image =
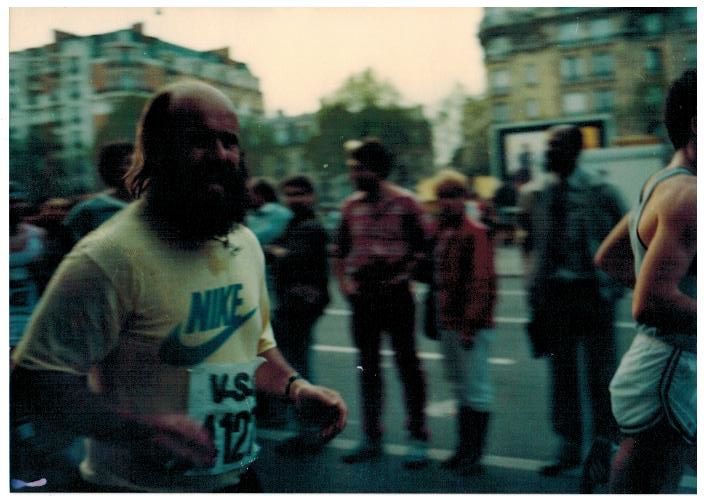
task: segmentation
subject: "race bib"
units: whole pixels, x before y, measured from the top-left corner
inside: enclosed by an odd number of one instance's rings
[[[213,438],[217,452],[215,466],[188,470],[185,475],[215,475],[243,468],[254,462],[260,449],[256,442],[256,425],[254,413],[256,402],[254,382],[254,372],[265,360],[258,357],[255,361],[235,364],[203,364],[189,370],[189,391],[188,414],[195,419],[200,419]]]

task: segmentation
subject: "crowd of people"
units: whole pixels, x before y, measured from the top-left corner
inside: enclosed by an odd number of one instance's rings
[[[257,492],[262,488],[252,465],[257,457],[256,425],[295,417],[298,433],[277,447],[283,455],[317,451],[346,427],[347,403],[314,368],[311,353],[315,326],[331,299],[330,282],[334,280],[351,310],[350,331],[357,353],[362,440],[342,461],[350,465],[384,456],[382,341],[388,334],[402,386],[409,442],[403,465],[410,470],[426,467],[431,436],[425,410],[429,385],[416,351],[414,280],[429,283],[434,334],[444,353],[446,376],[457,402],[457,448],[439,468],[470,476],[480,472],[495,393],[489,371],[497,287],[492,229],[470,210],[471,180],[455,170],[442,170],[433,180],[434,210],[431,216],[413,194],[390,181],[394,160],[389,148],[374,136],[345,142],[344,155],[354,193],[341,204],[339,226],[331,236],[316,215],[316,186],[309,176],[295,174],[276,184],[262,177],[250,177],[242,153],[239,121],[230,99],[206,83],[187,81],[166,86],[149,100],[139,121],[135,144],[117,143],[104,147],[97,167],[107,189],[74,206],[62,221],[60,237],[26,221],[27,193],[14,182],[10,192],[10,313],[12,450],[31,450],[31,438],[44,430],[86,439],[85,455],[67,491],[140,491]],[[541,188],[527,188],[511,203],[522,205],[530,319],[527,330],[534,357],[545,357],[550,363],[551,423],[560,441],[555,460],[540,470],[548,478],[583,465],[583,490],[607,481],[614,492],[673,492],[686,464],[695,461],[696,433],[696,72],[688,71],[670,88],[664,120],[676,151],[670,164],[647,181],[638,204],[629,213],[615,189],[578,166],[583,137],[578,126],[564,125],[549,129],[545,160],[549,178]],[[633,315],[639,331],[619,366],[614,327],[615,305],[627,287],[633,288]],[[586,374],[593,444],[585,461],[584,419],[579,382],[584,367]]]

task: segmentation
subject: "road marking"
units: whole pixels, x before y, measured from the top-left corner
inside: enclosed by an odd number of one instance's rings
[[[530,319],[523,317],[495,317],[495,322],[499,324],[507,324],[524,325],[528,323]],[[325,310],[325,314],[333,316],[351,316],[351,311],[348,309],[330,308]],[[635,329],[635,323],[628,321],[620,321],[615,323],[615,328],[631,329]]]
[[[493,455],[483,455],[482,464],[487,466],[532,472],[539,472],[541,468],[552,461]],[[264,439],[274,441],[280,441],[298,434],[292,431],[263,429],[257,429],[257,435]],[[346,438],[337,437],[328,443],[328,446],[345,451],[351,451],[359,447],[359,441]],[[395,456],[403,456],[407,454],[409,446],[405,444],[383,443],[384,453]],[[453,450],[438,448],[429,448],[428,453],[428,458],[437,461],[445,460],[453,454]],[[679,487],[686,489],[697,489],[696,476],[684,475]],[[572,472],[577,473],[576,468]]]
[[[320,352],[338,353],[345,354],[355,354],[359,351],[353,347],[347,347],[331,345],[316,344],[312,346],[314,350]],[[445,355],[434,352],[421,352],[416,353],[420,359],[434,361],[441,361],[445,359]],[[488,362],[497,365],[513,365],[517,362],[511,358],[494,357],[490,357]],[[382,349],[380,351],[380,355],[389,357],[394,356],[393,350]]]
[[[432,417],[437,417],[439,418],[457,416],[457,401],[454,399],[448,399],[450,400],[445,400],[433,402],[429,402],[425,408],[425,412],[427,416]]]

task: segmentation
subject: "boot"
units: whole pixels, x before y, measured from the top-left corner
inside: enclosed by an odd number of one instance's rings
[[[489,412],[482,412],[474,410],[470,407],[461,407],[458,416],[458,421],[459,439],[457,451],[453,456],[441,463],[441,468],[458,470],[463,474],[474,474],[481,470],[479,463],[483,454],[487,434],[488,430]]]
[[[471,451],[472,421],[471,415],[472,411],[470,407],[460,407],[457,417],[458,437],[458,444],[455,453],[449,458],[440,463],[440,468],[453,470],[458,468],[464,463],[465,459],[470,458]]]
[[[463,463],[459,466],[458,471],[461,475],[474,475],[482,472],[482,467],[480,463],[484,450],[487,436],[490,413],[477,411],[470,409],[471,427],[471,440],[470,453]]]

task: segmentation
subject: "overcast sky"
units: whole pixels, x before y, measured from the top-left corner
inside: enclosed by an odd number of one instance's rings
[[[10,7],[9,12],[9,49],[13,51],[51,43],[54,29],[85,35],[124,29],[136,22],[144,22],[144,34],[199,50],[229,46],[231,57],[248,64],[252,72],[259,78],[267,114],[281,109],[289,115],[318,110],[320,98],[337,89],[348,76],[371,67],[379,77],[392,83],[409,103],[429,105],[448,95],[455,84],[460,82],[471,95],[484,92],[485,80],[481,47],[476,36],[483,8],[461,7],[434,8],[409,6],[389,8],[302,7],[290,8],[271,7],[263,8],[190,8],[165,6],[160,8],[128,8],[44,7],[28,8]]]

